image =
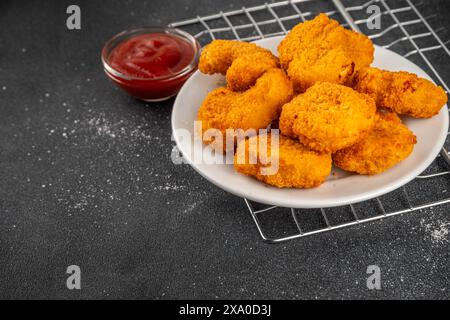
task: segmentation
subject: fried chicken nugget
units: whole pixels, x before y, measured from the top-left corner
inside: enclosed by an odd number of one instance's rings
[[[303,92],[317,81],[323,81],[341,84],[345,84],[349,82],[353,76],[355,71],[368,66],[373,62],[374,52],[374,48],[370,39],[364,35],[344,28],[336,21],[329,18],[324,14],[320,14],[312,20],[301,23],[294,27],[282,41],[278,47],[279,56],[281,65],[287,72],[289,76],[293,81],[295,90],[299,92]]]
[[[406,126],[402,124],[400,118],[393,112],[384,113],[378,112],[373,130],[361,141],[347,148],[337,151],[333,156],[335,165],[347,171],[355,172],[360,174],[371,175],[380,173],[392,167],[409,156],[413,150],[416,141],[416,137]]]
[[[402,71],[398,72],[385,71],[377,68],[372,67],[370,68],[365,68],[357,73],[354,80],[354,89],[360,92],[368,94],[374,99],[379,107],[390,109],[399,114],[408,115],[417,118],[428,118],[437,114],[442,107],[447,101],[447,96],[443,88],[434,84],[427,79],[421,78],[414,74]]]
[[[261,76],[253,87],[243,92],[235,92],[227,88],[219,88],[209,93],[198,111],[198,120],[202,122],[202,136],[205,143],[212,143],[215,149],[217,143],[212,139],[208,138],[203,135],[208,129],[215,129],[221,131],[223,138],[223,142],[225,145],[226,129],[241,129],[245,131],[249,129],[265,129],[274,120],[278,118],[281,111],[281,106],[292,98],[293,94],[293,87],[291,82],[286,75],[283,70],[274,68],[268,71]],[[232,146],[226,146],[223,151],[229,150]]]
[[[309,147],[314,150],[322,152],[332,152],[348,147],[362,139],[372,128],[376,112],[376,106],[373,100],[367,95],[359,93],[348,87],[336,84],[324,82],[318,82],[307,90],[306,92],[297,96],[291,101],[283,106],[279,124],[282,134],[299,139],[301,143]]]
[[[246,90],[255,84],[256,80],[266,71],[279,66],[278,59],[268,50],[260,47],[255,44],[232,40],[214,40],[203,49],[200,57],[199,66],[200,71],[207,74],[213,74],[218,73],[226,75],[227,83],[230,89],[236,91],[241,91]]]
[[[278,143],[273,143],[271,134],[265,134],[252,137],[239,143],[234,160],[234,166],[236,171],[246,175],[251,176],[270,185],[282,188],[309,188],[316,187],[323,183],[331,171],[332,163],[331,155],[328,153],[320,153],[309,149],[298,142],[283,135],[279,135]],[[266,143],[261,144],[261,138]]]

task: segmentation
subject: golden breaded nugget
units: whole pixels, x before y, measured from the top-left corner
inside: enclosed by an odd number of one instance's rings
[[[320,153],[309,149],[298,142],[283,135],[279,135],[278,144],[272,145],[272,134],[265,134],[252,137],[239,143],[235,157],[234,164],[236,171],[255,178],[268,184],[281,188],[309,188],[316,187],[323,183],[331,171],[332,162],[330,153]],[[267,143],[262,145],[260,139],[267,139]],[[273,161],[276,156],[278,160],[278,165]],[[256,161],[250,161],[253,157]]]
[[[416,137],[406,126],[402,124],[400,119],[394,112],[384,113],[379,112],[376,118],[374,127],[370,133],[361,141],[347,148],[337,151],[333,156],[335,165],[347,171],[355,172],[361,174],[372,175],[380,173],[392,167],[409,156],[413,150],[416,141]]]
[[[279,56],[281,65],[287,72],[289,76],[293,81],[295,90],[299,92],[303,92],[317,81],[323,81],[341,84],[345,84],[350,81],[355,71],[368,66],[373,62],[374,48],[370,39],[365,35],[343,28],[337,21],[330,19],[326,14],[320,14],[312,20],[301,23],[294,27],[282,41],[278,47]]]
[[[447,101],[447,96],[442,87],[437,86],[427,79],[421,78],[414,74],[402,71],[398,72],[387,71],[372,67],[366,68],[358,72],[354,80],[354,89],[360,92],[368,94],[374,99],[379,107],[387,108],[392,110],[399,114],[408,115],[417,118],[428,118],[437,114],[442,107]]]
[[[370,130],[373,124],[376,112],[376,107],[374,102],[369,96],[359,93],[348,87],[336,84],[324,82],[318,82],[307,90],[306,92],[297,96],[291,101],[283,106],[279,124],[282,134],[299,139],[301,143],[309,147],[314,150],[322,152],[334,152],[340,149],[348,147],[362,139]]]
[[[265,72],[269,69],[279,67],[278,60],[269,50],[260,47],[255,44],[232,40],[214,40],[204,48],[201,54],[199,64],[199,70],[204,73],[209,74],[219,73],[224,75],[226,74],[227,83],[230,89],[237,91],[246,90],[255,84],[256,80]]]
[[[243,92],[235,92],[227,88],[219,88],[208,94],[198,112],[198,120],[202,122],[203,133],[209,129],[215,129],[221,131],[223,138],[223,143],[225,143],[226,129],[240,129],[244,130],[253,129],[265,129],[274,120],[278,118],[281,111],[281,106],[292,98],[293,94],[293,89],[292,84],[282,69],[271,69],[259,78],[254,86]],[[213,143],[214,141],[204,138],[204,142]]]

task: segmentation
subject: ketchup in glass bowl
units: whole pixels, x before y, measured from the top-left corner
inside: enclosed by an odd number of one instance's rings
[[[183,84],[197,68],[200,51],[200,46],[196,39],[188,33],[178,29],[167,27],[148,27],[121,32],[106,43],[102,51],[102,61],[105,72],[110,79],[130,95],[142,100],[151,102],[165,100],[177,94]]]

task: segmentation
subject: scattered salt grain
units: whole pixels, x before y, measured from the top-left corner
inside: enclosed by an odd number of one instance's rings
[[[425,219],[422,219],[420,223],[426,233],[431,240],[433,244],[437,245],[441,245],[449,242],[450,224],[450,222],[446,221],[438,220],[427,223],[426,223]]]

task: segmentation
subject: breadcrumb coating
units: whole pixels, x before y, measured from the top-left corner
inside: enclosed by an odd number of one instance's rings
[[[287,72],[289,76],[293,81],[295,90],[299,92],[303,92],[317,81],[323,81],[341,84],[345,84],[350,81],[355,71],[368,66],[373,62],[374,52],[374,48],[371,41],[367,36],[344,28],[337,21],[330,19],[326,14],[320,14],[312,20],[301,23],[294,27],[282,41],[278,47],[279,56],[281,65]]]
[[[332,163],[331,155],[328,153],[320,153],[309,149],[301,144],[297,141],[283,135],[279,135],[278,147],[272,151],[272,134],[264,135],[255,136],[239,143],[235,157],[234,166],[236,171],[246,175],[251,176],[270,185],[280,188],[309,188],[316,187],[323,183],[331,171]],[[270,161],[266,160],[272,156],[276,157],[278,153],[278,170],[274,171],[270,168],[274,166],[273,159]],[[267,148],[261,151],[260,144],[260,138],[267,139]],[[256,160],[251,163],[252,156]],[[270,172],[265,172],[261,169],[266,169]]]
[[[358,72],[354,80],[354,89],[360,92],[368,94],[374,99],[379,107],[390,109],[399,114],[411,116],[417,118],[428,118],[437,114],[447,101],[447,96],[443,88],[436,85],[427,79],[421,78],[414,74],[402,71],[398,72],[385,71],[377,68],[365,68]]]
[[[249,89],[263,73],[270,69],[279,67],[278,58],[273,55],[269,50],[260,47],[255,44],[232,40],[214,40],[204,48],[201,54],[199,64],[199,70],[204,73],[209,74],[221,73],[226,76],[228,87],[232,90],[237,91],[241,91]]]
[[[380,173],[392,167],[409,156],[413,150],[416,141],[416,137],[406,126],[402,124],[400,119],[395,113],[391,112],[386,113],[378,112],[376,118],[374,127],[364,139],[357,143],[347,148],[337,151],[333,156],[335,165],[347,171],[355,172],[359,174],[372,175]]]
[[[219,88],[209,93],[198,111],[198,120],[202,122],[202,136],[205,131],[209,129],[215,129],[221,131],[225,141],[226,129],[241,129],[245,131],[249,129],[266,129],[273,121],[278,118],[281,111],[281,106],[292,98],[293,94],[293,87],[291,82],[282,69],[271,69],[262,75],[257,81],[255,85],[246,91],[242,92],[237,92],[233,91],[228,88]],[[213,143],[213,147],[216,146],[213,140],[204,138],[204,142],[209,143]],[[228,146],[228,149],[224,148],[223,151],[227,151],[232,146]]]
[[[373,100],[369,96],[359,93],[348,87],[336,84],[324,82],[318,82],[307,90],[306,92],[297,96],[291,101],[283,106],[279,122],[279,126],[282,134],[299,139],[301,143],[316,151],[325,152],[335,152],[340,149],[348,147],[362,139],[372,128],[376,112],[376,106]]]

